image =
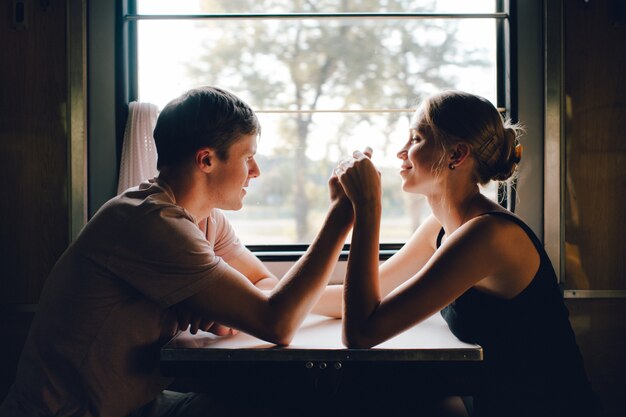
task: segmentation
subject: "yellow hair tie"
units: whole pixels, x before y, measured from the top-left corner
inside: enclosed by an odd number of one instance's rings
[[[513,159],[513,162],[517,164],[521,161],[522,156],[523,152],[523,147],[521,144],[517,144],[515,147],[514,152],[515,155]]]

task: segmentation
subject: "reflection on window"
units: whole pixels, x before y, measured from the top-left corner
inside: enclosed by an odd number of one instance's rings
[[[248,245],[309,243],[318,230],[328,205],[327,179],[336,163],[354,150],[370,146],[374,149],[374,160],[381,170],[384,187],[382,242],[403,243],[430,212],[423,197],[404,193],[400,188],[398,150],[406,140],[411,115],[421,98],[444,89],[462,89],[496,101],[496,18],[471,18],[466,15],[453,18],[400,17],[397,13],[493,13],[494,1],[471,2],[398,0],[391,2],[345,0],[312,2],[257,0],[219,1],[166,1],[144,0],[137,3],[138,13],[157,15],[200,14],[202,18],[137,19],[139,100],[152,102],[162,107],[171,99],[194,86],[215,85],[230,90],[248,102],[258,113],[263,131],[258,150],[261,178],[252,181],[243,209],[238,212],[227,212],[242,240]],[[332,13],[384,13],[376,17],[369,15],[331,15]],[[281,15],[253,15],[243,18],[242,13],[273,13]],[[495,197],[495,186],[485,192]],[[307,13],[296,18],[287,13]],[[315,13],[331,14],[316,18]]]

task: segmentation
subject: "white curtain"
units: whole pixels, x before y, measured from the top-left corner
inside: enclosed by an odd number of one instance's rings
[[[156,105],[148,103],[131,102],[129,105],[129,112],[125,130],[120,164],[120,168],[118,184],[118,194],[124,191],[128,188],[138,185],[142,182],[157,175],[156,163],[157,161],[157,155],[156,148],[153,137],[153,131],[155,126],[158,113],[158,109]]]

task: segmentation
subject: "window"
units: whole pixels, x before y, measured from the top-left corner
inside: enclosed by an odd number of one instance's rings
[[[461,89],[486,97],[499,107],[506,108],[510,100],[506,77],[505,23],[508,18],[501,1],[407,0],[383,1],[365,0],[321,1],[241,0],[235,1],[201,0],[195,1],[137,0],[128,2],[124,23],[129,29],[129,51],[136,51],[136,65],[129,65],[132,98],[154,103],[160,107],[189,88],[202,85],[217,85],[233,92],[248,102],[257,113],[263,128],[257,158],[263,175],[252,182],[242,211],[226,213],[244,243],[251,245],[288,245],[309,243],[318,230],[328,204],[326,183],[332,169],[340,158],[368,145],[374,149],[374,160],[382,171],[384,192],[381,242],[388,244],[402,244],[430,212],[423,197],[404,193],[400,190],[399,163],[396,153],[406,139],[411,115],[422,97],[443,89]],[[483,191],[496,199],[498,193],[494,185]]]

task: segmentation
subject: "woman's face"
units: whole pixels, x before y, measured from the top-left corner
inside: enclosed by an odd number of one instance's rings
[[[435,138],[431,127],[423,121],[421,114],[416,113],[411,124],[411,129],[409,129],[409,137],[403,148],[398,152],[397,156],[402,162],[400,174],[403,180],[402,185],[403,190],[409,192],[423,194],[428,194],[432,191],[438,177],[436,168],[439,166],[442,156],[442,148]]]

